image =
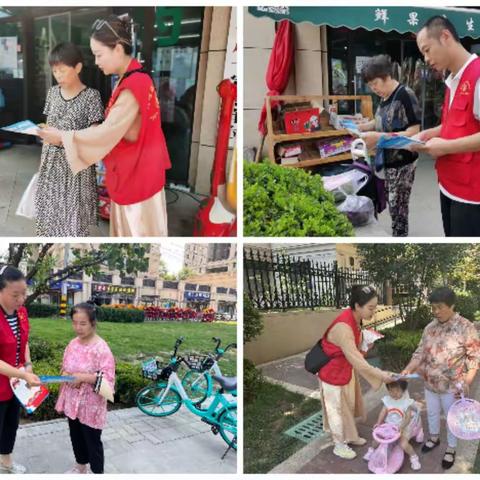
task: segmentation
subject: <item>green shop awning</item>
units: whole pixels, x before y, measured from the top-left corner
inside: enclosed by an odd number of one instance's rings
[[[475,9],[457,8],[395,7],[385,7],[381,6],[375,7],[338,7],[332,6],[324,7],[264,6],[248,7],[249,13],[257,17],[268,17],[276,21],[287,19],[294,23],[308,22],[315,25],[328,25],[332,27],[346,27],[350,29],[363,28],[371,31],[377,29],[387,32],[394,31],[401,33],[418,32],[427,20],[434,15],[442,15],[448,18],[455,26],[460,37],[480,38],[480,11]]]

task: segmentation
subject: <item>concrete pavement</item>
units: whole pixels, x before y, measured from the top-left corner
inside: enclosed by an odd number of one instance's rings
[[[16,145],[11,148],[4,150],[0,150],[0,236],[19,236],[28,237],[35,236],[35,230],[34,221],[15,215],[18,204],[33,175],[38,171],[41,151],[39,145]],[[166,190],[169,231],[169,236],[191,236],[193,231],[194,218],[199,205],[195,200],[181,192],[175,192]],[[109,226],[107,221],[101,220],[99,226],[92,228],[91,236],[102,237],[109,237]]]
[[[353,447],[357,452],[357,458],[349,461],[341,459],[332,454],[333,444],[328,434],[323,437],[311,442],[268,473],[369,473],[366,462],[361,458],[366,452],[372,438],[371,431],[381,408],[381,398],[387,393],[384,386],[377,393],[370,389],[369,385],[361,378],[361,385],[368,416],[366,423],[358,423],[359,434],[368,440],[368,445],[361,447]],[[260,366],[262,372],[268,380],[278,384],[289,390],[314,398],[319,396],[317,378],[305,371],[303,364],[306,352],[301,354]],[[444,471],[441,466],[441,462],[446,446],[445,419],[442,417],[441,438],[441,446],[428,453],[420,453],[421,445],[411,442],[415,449],[419,454],[422,469],[418,473],[471,473],[480,441],[459,441],[455,465],[448,471]],[[422,421],[426,437],[428,439],[428,428],[424,400],[423,382],[419,380],[413,380],[409,382],[409,394],[422,405]],[[480,379],[478,376],[472,388],[472,398],[480,398]],[[399,473],[414,473],[406,459]]]
[[[421,154],[417,162],[416,172],[410,200],[409,221],[409,237],[421,237],[425,236],[440,237],[444,237],[443,227],[441,220],[439,191],[436,174],[434,167],[434,160],[427,155]],[[387,235],[391,235],[391,218],[388,212],[388,205],[387,209],[379,215],[379,224],[387,233]]]
[[[178,412],[171,416],[163,418],[152,417],[144,414],[137,408],[132,408],[110,411],[108,415],[107,424],[102,436],[105,455],[105,473],[117,474],[138,473],[236,473],[236,451],[230,450],[224,459],[221,458],[227,449],[227,445],[219,435],[213,435],[208,425],[182,407]],[[67,421],[63,419],[25,424],[20,426],[13,454],[15,461],[26,466],[29,473],[64,473],[73,465],[74,459],[70,441]]]

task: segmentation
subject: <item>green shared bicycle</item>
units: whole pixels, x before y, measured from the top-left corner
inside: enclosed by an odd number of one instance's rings
[[[211,400],[208,406],[202,409],[196,400],[192,400],[187,393],[177,373],[182,364],[186,365],[190,370],[202,373],[211,367],[211,362],[200,361],[194,362],[191,357],[187,359],[176,354],[184,338],[178,338],[175,344],[174,351],[169,363],[166,367],[160,368],[156,359],[143,363],[142,370],[145,377],[154,380],[154,383],[144,388],[137,394],[136,403],[141,411],[151,416],[164,417],[176,413],[183,404],[191,412],[200,417],[202,421],[210,425],[213,433],[220,435],[230,448],[237,449],[237,406],[236,397],[237,381],[236,377],[228,377],[212,375],[212,379],[220,386],[214,391],[212,383],[208,383],[206,395]]]
[[[208,398],[210,392],[212,392],[213,376],[223,376],[221,369],[218,363],[228,350],[237,347],[236,343],[230,343],[225,348],[221,348],[221,339],[217,337],[211,338],[215,343],[214,353],[203,357],[198,355],[188,356],[186,360],[190,364],[201,365],[201,369],[189,369],[182,379],[182,384],[190,399],[200,407],[203,402]]]

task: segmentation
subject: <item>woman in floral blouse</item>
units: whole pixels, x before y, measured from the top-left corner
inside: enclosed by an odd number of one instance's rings
[[[446,418],[450,407],[459,396],[461,389],[467,396],[480,364],[480,342],[478,333],[473,323],[462,317],[453,310],[456,299],[455,293],[450,288],[442,287],[433,291],[429,298],[435,319],[430,323],[425,328],[419,345],[402,374],[408,374],[416,371],[423,376],[425,383],[425,395],[430,438],[422,447],[422,452],[428,452],[440,444],[440,416],[442,408]],[[447,426],[447,448],[442,461],[442,467],[447,469],[454,465],[457,440]]]
[[[107,408],[107,400],[96,392],[95,385],[99,385],[100,381],[107,382],[112,390],[115,382],[115,365],[114,358],[106,342],[96,334],[96,312],[95,305],[90,303],[82,303],[73,307],[71,314],[73,328],[77,336],[71,341],[65,350],[62,368],[63,375],[71,375],[76,378],[75,382],[64,384],[61,388],[58,400],[55,408],[59,413],[63,412],[68,419],[71,441],[76,461],[76,465],[66,473],[87,473],[88,463],[92,473],[103,473],[104,467],[104,455],[101,434],[106,422]]]

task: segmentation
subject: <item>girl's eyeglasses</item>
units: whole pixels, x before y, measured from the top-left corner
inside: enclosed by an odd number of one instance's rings
[[[99,19],[95,20],[95,21],[92,26],[92,30],[98,31],[104,27],[105,26],[107,26],[120,42],[127,43],[125,44],[131,45],[130,41],[126,39],[122,39],[110,24],[107,20]]]

